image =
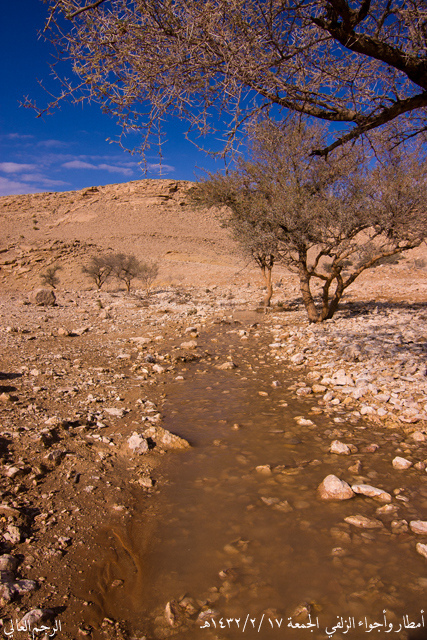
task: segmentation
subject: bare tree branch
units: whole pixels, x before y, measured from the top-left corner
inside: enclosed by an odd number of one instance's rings
[[[124,132],[135,129],[144,133],[140,151],[145,151],[153,140],[157,141],[162,122],[167,115],[175,116],[189,123],[188,136],[193,139],[216,131],[221,123],[224,146],[228,149],[246,121],[261,111],[275,107],[330,122],[347,123],[347,129],[338,131],[318,152],[325,156],[342,145],[356,140],[370,131],[394,125],[393,134],[396,141],[425,130],[427,123],[427,8],[424,0],[323,0],[207,0],[203,3],[192,0],[140,0],[133,2],[122,0],[99,0],[86,5],[87,0],[46,0],[50,12],[45,31],[58,47],[60,59],[69,60],[78,79],[75,87],[67,81],[64,96],[71,93],[75,99],[96,101],[119,122]]]

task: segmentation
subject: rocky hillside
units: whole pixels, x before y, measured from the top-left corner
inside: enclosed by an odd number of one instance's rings
[[[183,181],[147,180],[88,188],[79,191],[8,196],[0,198],[1,251],[0,262],[3,284],[14,285],[27,289],[39,283],[39,274],[49,264],[58,264],[62,267],[61,282],[75,288],[90,284],[81,274],[81,266],[91,254],[109,249],[133,253],[140,259],[160,261],[162,278],[165,282],[210,281],[226,280],[241,267],[237,249],[212,213],[198,211],[189,203],[188,190],[192,183]]]

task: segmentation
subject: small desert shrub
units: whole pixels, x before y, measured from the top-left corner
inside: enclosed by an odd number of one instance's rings
[[[47,268],[45,272],[40,275],[41,280],[43,285],[48,285],[55,289],[57,284],[58,285],[60,281],[56,274],[58,271],[62,270],[62,267],[58,265],[51,267]]]

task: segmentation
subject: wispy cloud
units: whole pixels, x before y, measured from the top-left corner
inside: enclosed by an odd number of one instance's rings
[[[31,193],[36,193],[41,192],[44,190],[34,187],[30,186],[28,183],[11,180],[7,178],[0,176],[0,196],[13,195],[19,195]]]
[[[97,166],[80,160],[74,160],[62,164],[62,168],[63,167],[67,169],[97,169]]]
[[[27,164],[11,162],[2,162],[0,165],[0,171],[9,174],[16,174],[25,171],[31,171],[37,169],[37,165],[31,164]]]
[[[97,165],[93,164],[80,160],[73,160],[62,164],[62,168],[63,167],[67,169],[81,169],[102,170],[106,171],[110,173],[122,173],[120,174],[131,176],[133,173],[132,169],[125,166],[113,165],[102,163]]]
[[[158,163],[148,163],[147,166],[147,170],[155,173],[162,174],[169,173],[175,171],[175,167],[174,167],[170,165]],[[145,167],[141,164],[141,168]]]
[[[63,148],[68,146],[68,144],[62,141],[53,139],[49,139],[45,140],[42,140],[37,143],[37,146],[47,148]]]
[[[1,137],[8,140],[27,140],[35,138],[33,137],[35,136],[28,134],[10,133],[3,136]]]

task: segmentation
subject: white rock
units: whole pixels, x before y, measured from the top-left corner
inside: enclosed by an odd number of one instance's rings
[[[417,543],[416,547],[416,551],[421,555],[427,558],[427,544]]]
[[[422,535],[427,534],[427,521],[415,520],[417,521],[410,521],[409,526],[412,532],[416,534]]]
[[[180,344],[180,347],[184,349],[194,349],[198,347],[197,341],[193,340],[185,342],[184,342]]]
[[[167,370],[166,369],[160,365],[156,364],[154,364],[152,368],[152,370],[156,373],[162,374],[163,373]]]
[[[359,528],[368,529],[383,528],[383,523],[379,520],[361,515],[355,515],[344,518],[344,521],[355,526]]]
[[[350,487],[355,493],[364,495],[380,501],[388,503],[392,501],[392,496],[385,491],[370,485],[362,484],[354,484]]]
[[[104,411],[110,415],[116,417],[123,417],[127,412],[125,409],[121,408],[104,408]]]
[[[398,456],[393,459],[392,464],[394,468],[399,470],[403,470],[407,469],[411,467],[413,463],[410,461],[404,458]]]
[[[423,433],[419,431],[416,431],[412,433],[410,437],[415,441],[418,442],[424,442],[427,440],[427,436]]]
[[[356,453],[358,450],[356,446],[351,444],[349,445],[341,442],[337,440],[335,440],[331,443],[330,452],[341,455],[349,455],[352,453]]]
[[[296,354],[290,358],[290,361],[295,365],[299,365],[303,363],[306,359],[306,357],[305,355],[301,353],[298,353]]]
[[[144,437],[136,432],[134,432],[128,440],[128,445],[132,452],[136,454],[142,454],[146,453],[149,449],[147,441]]]
[[[268,465],[260,465],[255,468],[256,472],[260,474],[261,475],[267,476],[271,476],[272,473],[270,465],[266,464]]]
[[[319,497],[323,500],[346,500],[354,497],[354,493],[349,484],[330,473],[321,483],[318,488]]]
[[[233,362],[231,361],[229,361],[217,366],[216,368],[220,370],[231,370],[235,368],[236,368],[237,365]]]

